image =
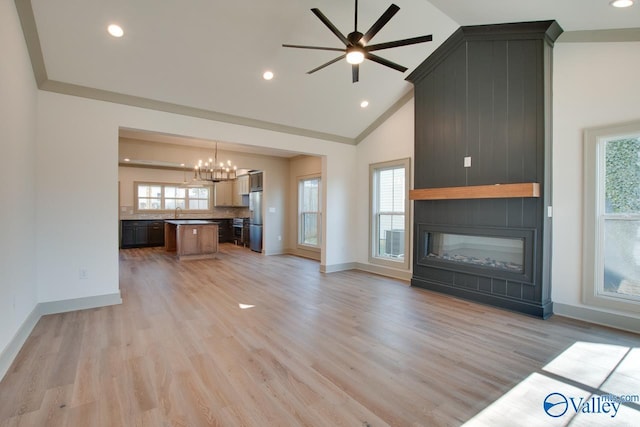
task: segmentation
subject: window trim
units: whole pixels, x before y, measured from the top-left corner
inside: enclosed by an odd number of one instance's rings
[[[410,270],[411,251],[410,253],[412,236],[411,231],[411,203],[409,197],[409,193],[411,182],[411,159],[410,157],[388,161],[369,164],[369,236],[368,263],[403,270]],[[375,244],[376,238],[376,228],[375,193],[375,175],[378,170],[393,169],[393,168],[404,167],[405,171],[405,195],[404,228],[405,232],[404,247],[404,251],[405,255],[403,260],[396,260],[376,256]]]
[[[320,174],[312,174],[308,175],[297,176],[297,229],[296,244],[297,248],[311,251],[320,252],[322,243],[322,178]],[[301,208],[301,188],[303,181],[312,180],[316,179],[318,180],[318,225],[317,223],[318,231],[318,244],[316,245],[307,244],[302,242],[302,228],[303,224],[301,220],[302,211]]]
[[[604,257],[600,255],[603,248],[603,228],[604,224],[602,200],[604,190],[604,143],[609,140],[619,139],[640,135],[640,120],[626,123],[608,126],[586,129],[584,133],[584,179],[583,210],[584,214],[583,229],[583,276],[582,297],[584,304],[596,307],[637,313],[640,309],[640,303],[632,300],[617,297],[599,292],[604,273]]]
[[[174,212],[176,209],[139,209],[139,202],[138,189],[139,185],[162,186],[161,195],[161,203],[164,208],[165,195],[165,186],[170,187],[183,187],[182,183],[163,182],[145,181],[133,181],[134,213],[139,214],[150,214],[157,213],[162,214]],[[209,196],[207,209],[195,209],[181,208],[182,212],[197,213],[208,213],[212,211],[213,201],[213,185],[207,185],[203,184],[203,187],[209,187]],[[185,198],[185,206],[188,206],[188,188],[185,188],[187,196]]]

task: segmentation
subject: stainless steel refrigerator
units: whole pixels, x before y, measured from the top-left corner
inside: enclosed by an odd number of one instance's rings
[[[249,193],[249,207],[250,211],[249,228],[249,241],[250,249],[257,252],[262,252],[262,235],[263,227],[262,204],[262,191],[255,191]]]

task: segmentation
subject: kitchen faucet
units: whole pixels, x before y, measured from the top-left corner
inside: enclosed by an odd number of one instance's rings
[[[174,219],[178,219],[179,218],[179,214],[178,211],[179,209],[181,213],[184,210],[180,207],[177,207],[175,208]]]

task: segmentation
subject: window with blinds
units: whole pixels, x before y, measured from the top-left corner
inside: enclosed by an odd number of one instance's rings
[[[409,182],[409,159],[370,165],[371,195],[371,228],[370,235],[371,247],[370,262],[391,265],[395,267],[404,266],[408,269],[408,258],[407,254],[409,246],[407,237],[409,204],[408,196]]]
[[[319,177],[299,179],[299,192],[298,196],[299,200],[299,225],[298,244],[308,246],[319,247],[321,242],[320,187],[321,181]]]
[[[640,121],[624,125],[619,125],[586,130],[585,135],[585,174],[584,271],[584,299],[587,304],[619,310],[637,312],[640,301]]]

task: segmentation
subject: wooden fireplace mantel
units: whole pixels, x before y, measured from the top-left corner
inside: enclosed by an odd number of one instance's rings
[[[409,195],[410,200],[437,200],[460,199],[478,199],[501,198],[509,198],[530,197],[535,198],[540,197],[540,183],[531,182],[531,183],[502,184],[471,186],[430,188],[410,190]]]

